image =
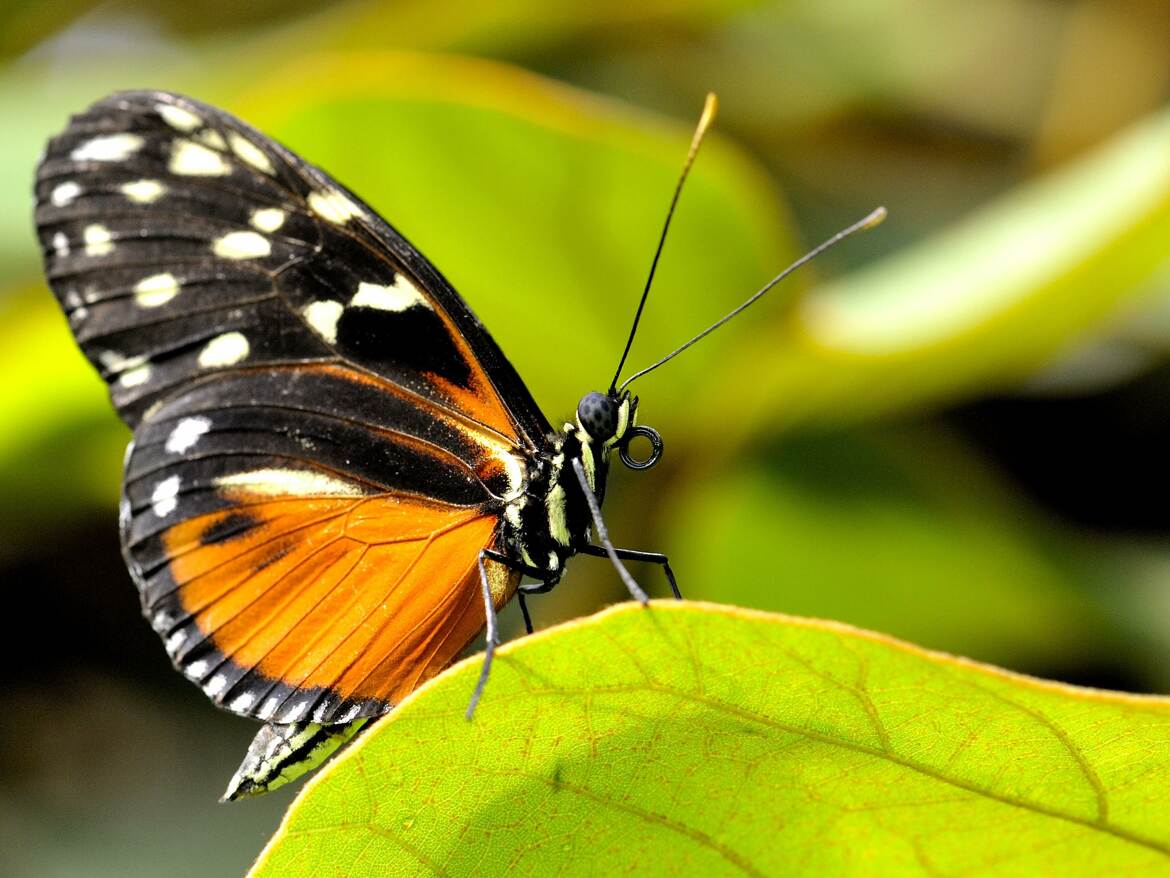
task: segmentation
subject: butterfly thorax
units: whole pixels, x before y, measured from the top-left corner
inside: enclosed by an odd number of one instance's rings
[[[572,462],[579,459],[587,482],[600,502],[604,497],[611,454],[633,424],[636,401],[627,396],[616,402],[613,428],[595,436],[583,425],[580,408],[574,422],[566,422],[560,431],[548,435],[545,449],[531,459],[526,489],[523,494],[509,503],[505,513],[505,548],[527,567],[543,571],[546,582],[558,581],[568,559],[590,543],[591,515]]]

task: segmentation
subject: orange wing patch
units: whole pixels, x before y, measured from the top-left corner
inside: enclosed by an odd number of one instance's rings
[[[230,686],[199,668],[205,689],[219,703],[238,713],[288,722],[309,717],[295,714],[299,703],[311,710],[309,695],[327,695],[332,706],[362,702],[396,703],[451,662],[485,625],[477,562],[480,551],[495,542],[499,519],[478,509],[386,495],[370,497],[237,498],[239,505],[185,521],[169,530],[163,539],[179,603],[187,621],[187,635],[177,662],[195,677],[182,655],[198,656],[198,646],[208,645],[243,673]],[[495,606],[503,606],[520,581],[518,574],[490,561],[489,574]]]

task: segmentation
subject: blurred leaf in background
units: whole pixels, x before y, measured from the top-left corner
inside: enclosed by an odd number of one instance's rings
[[[547,4],[532,0],[226,4],[149,2],[9,4],[0,12],[0,111],[6,123],[0,173],[0,564],[15,601],[9,612],[43,643],[37,652],[7,643],[0,729],[0,846],[17,851],[16,874],[158,874],[242,873],[287,798],[224,812],[213,801],[253,728],[217,714],[175,673],[144,623],[117,551],[115,501],[125,435],[41,281],[28,196],[37,155],[68,115],[116,87],[180,89],[236,112],[354,187],[439,266],[489,327],[554,422],[607,379],[623,340],[690,130],[706,90],[720,92],[722,115],[687,187],[631,364],[644,365],[733,307],[806,246],[884,202],[892,212],[884,227],[834,252],[663,371],[637,385],[644,420],[663,431],[668,453],[658,470],[616,476],[606,508],[612,531],[627,545],[670,551],[687,595],[839,619],[1058,679],[1139,690],[1170,686],[1170,516],[1162,508],[1170,406],[1168,355],[1170,17],[1161,1],[912,0]],[[607,565],[582,558],[555,592],[532,604],[539,626],[589,612],[623,594]],[[202,837],[217,838],[217,862],[201,862]]]

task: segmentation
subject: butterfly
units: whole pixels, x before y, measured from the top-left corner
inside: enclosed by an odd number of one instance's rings
[[[78,115],[49,144],[36,176],[36,221],[48,279],[81,349],[108,384],[113,406],[134,432],[125,457],[119,520],[123,555],[144,609],[175,667],[222,709],[264,722],[225,798],[263,793],[315,766],[355,733],[451,663],[486,628],[485,658],[467,715],[482,694],[498,639],[496,612],[517,595],[528,631],[533,627],[524,596],[552,589],[576,553],[609,558],[634,599],[648,600],[622,561],[659,564],[676,598],[680,591],[666,555],[614,547],[600,512],[612,454],[633,470],[652,467],[664,450],[658,432],[637,424],[638,402],[628,382],[658,366],[746,307],[767,289],[661,361],[617,385],[650,287],[648,280],[621,362],[608,389],[584,394],[571,421],[554,430],[492,337],[442,275],[369,205],[322,171],[224,110],[166,91],[114,93]],[[692,143],[654,259],[655,266],[684,178],[716,106],[711,95]],[[648,440],[650,453],[638,458],[630,447],[635,439]]]

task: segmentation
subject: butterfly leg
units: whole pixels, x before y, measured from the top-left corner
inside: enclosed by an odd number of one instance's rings
[[[516,560],[492,549],[484,550],[484,556],[493,560],[509,568],[538,580],[538,583],[518,587],[517,595],[527,634],[534,634],[534,628],[524,595],[548,593],[557,583],[559,578],[549,579],[546,571],[520,563]]]
[[[505,555],[490,549],[485,549],[479,553],[478,564],[485,610],[486,627],[485,640],[485,655],[479,678],[466,712],[466,719],[471,720],[486,685],[494,655],[495,647],[499,645],[497,616],[484,561],[487,558],[530,576],[543,574],[545,572],[519,563]],[[521,607],[528,633],[534,633],[531,620],[521,594]],[[549,589],[557,583],[544,580],[531,593],[538,593]]]
[[[618,558],[627,561],[636,561],[656,564],[661,566],[669,584],[674,597],[681,600],[682,598],[675,576],[666,555],[658,553],[619,548],[615,548],[614,551]],[[581,554],[597,557],[608,557],[608,551],[602,546],[596,546],[590,545],[580,550]]]
[[[480,674],[465,715],[467,720],[471,720],[486,685],[494,655],[494,651],[498,642],[497,619],[494,603],[484,561],[487,552],[481,551],[477,560],[480,576],[486,619],[485,652]]]
[[[526,595],[546,594],[557,584],[557,580],[542,580],[541,582],[518,587],[517,596],[528,634],[533,634],[534,630],[526,603]]]
[[[617,552],[610,539],[601,514],[599,502],[589,485],[580,459],[573,457],[572,466],[587,503],[598,539],[615,568],[619,576],[633,598],[645,606],[649,603],[649,598],[622,563]]]
[[[518,591],[517,597],[527,634],[534,634],[534,627],[526,602],[524,591]]]

